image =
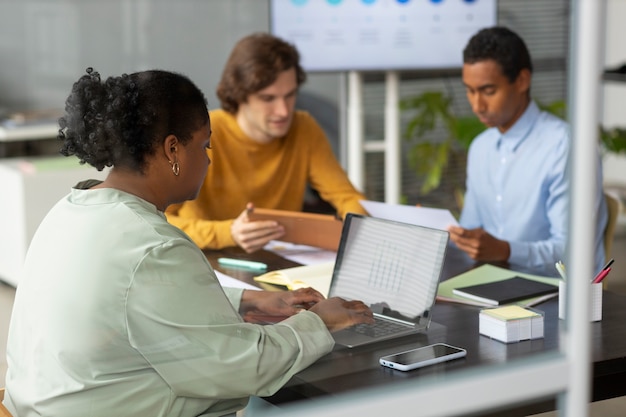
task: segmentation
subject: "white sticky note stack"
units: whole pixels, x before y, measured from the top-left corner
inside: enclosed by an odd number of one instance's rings
[[[544,314],[536,310],[515,305],[508,305],[503,307],[483,309],[479,315],[479,330],[480,334],[487,336],[506,343],[509,343],[532,339],[542,338],[544,335]]]

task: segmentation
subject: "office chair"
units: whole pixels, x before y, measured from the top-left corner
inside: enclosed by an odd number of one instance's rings
[[[339,110],[335,104],[323,97],[304,91],[300,91],[297,97],[296,108],[309,112],[315,119],[323,129],[330,143],[336,157],[340,158],[339,131]],[[302,211],[323,214],[336,214],[335,208],[326,201],[322,199],[317,191],[313,189],[307,184]]]
[[[617,219],[619,214],[621,204],[619,200],[613,196],[605,192],[604,191],[604,196],[606,201],[608,212],[608,219],[604,234],[605,261],[608,261],[611,257],[611,252],[614,235],[617,223]]]
[[[618,215],[621,209],[621,202],[616,198],[608,193],[604,192],[604,196],[606,201],[608,213],[608,219],[604,234],[605,261],[608,261],[611,257],[611,252],[615,230],[616,228]],[[604,280],[602,288],[607,289],[609,280]]]
[[[2,403],[2,401],[4,398],[4,388],[0,388],[0,417],[12,417],[12,415],[10,413]]]

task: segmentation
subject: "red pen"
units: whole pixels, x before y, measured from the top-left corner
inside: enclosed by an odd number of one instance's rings
[[[592,282],[594,284],[602,282],[603,279],[608,275],[611,270],[611,268],[609,267],[605,269],[604,269],[596,276]]]

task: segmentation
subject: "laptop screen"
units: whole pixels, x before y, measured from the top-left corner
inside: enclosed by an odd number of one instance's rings
[[[435,299],[448,241],[448,232],[446,231],[350,213],[346,217],[336,260],[329,296],[337,296],[350,300],[360,300],[369,305],[373,312],[416,323],[422,318],[430,318],[430,311]]]

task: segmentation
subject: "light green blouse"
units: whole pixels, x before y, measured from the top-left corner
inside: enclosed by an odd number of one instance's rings
[[[302,312],[276,325],[264,326],[244,323],[237,312],[242,290],[222,288],[205,256],[183,232],[169,224],[155,206],[130,194],[111,189],[74,190],[57,204],[43,221],[33,239],[25,263],[24,274],[18,287],[10,326],[7,350],[8,362],[5,404],[14,415],[113,416],[179,416],[220,415],[244,407],[250,395],[265,396],[272,394],[294,375],[331,350],[334,342],[320,318],[312,312]]]

